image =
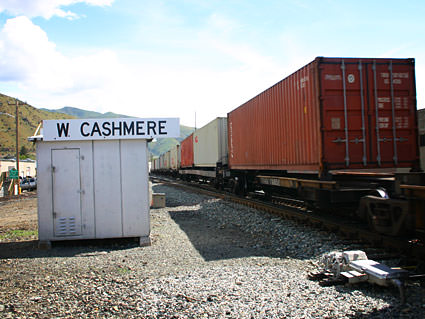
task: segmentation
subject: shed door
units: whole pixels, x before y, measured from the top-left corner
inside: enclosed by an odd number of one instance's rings
[[[74,236],[81,235],[81,196],[80,191],[81,187],[80,182],[80,149],[57,149],[52,151],[52,175],[53,197],[53,209],[54,231],[55,236]]]

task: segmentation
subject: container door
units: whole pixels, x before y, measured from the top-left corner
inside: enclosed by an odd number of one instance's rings
[[[343,61],[330,63],[323,66],[321,74],[322,92],[322,117],[324,125],[323,133],[324,151],[324,161],[328,169],[355,167],[364,167],[368,166],[368,127],[367,106],[365,98],[366,80],[364,63],[347,63]]]
[[[53,199],[53,208],[54,234],[59,237],[66,236],[76,236],[81,235],[81,201],[80,166],[80,149],[54,149],[52,152],[52,165]]]
[[[323,157],[327,169],[342,169],[410,167],[414,167],[417,156],[417,146],[415,128],[415,104],[414,71],[411,64],[406,60],[400,61],[394,60],[350,59],[344,60],[339,58],[339,61],[325,62],[321,68],[321,82],[323,133],[324,152]]]
[[[400,63],[396,60],[383,63],[379,63],[374,61],[368,66],[368,82],[371,83],[368,88],[368,94],[371,98],[369,114],[370,114],[370,152],[371,156],[370,161],[375,163],[379,167],[414,167],[413,159],[418,157],[417,149],[416,116],[415,94],[414,85],[414,73],[412,65],[404,63]]]

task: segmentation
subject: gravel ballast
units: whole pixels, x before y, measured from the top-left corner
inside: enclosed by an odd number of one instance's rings
[[[155,183],[154,192],[166,193],[166,208],[151,209],[151,232],[152,246],[139,248],[135,242],[125,240],[96,242],[91,241],[64,243],[55,243],[50,251],[41,251],[26,243],[10,246],[0,243],[0,308],[0,318],[372,318],[425,318],[425,299],[424,288],[417,284],[409,284],[407,291],[407,303],[401,305],[397,288],[384,288],[368,284],[349,286],[342,285],[323,287],[307,278],[309,272],[317,270],[321,255],[332,250],[350,250],[359,248],[328,233],[276,217],[254,209],[206,196]]]

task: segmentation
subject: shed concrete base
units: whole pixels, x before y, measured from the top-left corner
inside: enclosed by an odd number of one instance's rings
[[[135,237],[136,241],[138,238],[139,246],[142,247],[149,246],[151,245],[151,241],[150,236],[145,236],[141,237]],[[38,248],[42,250],[50,250],[52,247],[52,241],[46,240],[39,240],[38,244]],[[73,240],[71,241],[78,242],[78,238],[77,240]],[[100,240],[98,239],[92,238],[92,240]],[[88,239],[84,239],[82,240],[86,240]]]
[[[51,241],[45,240],[40,240],[38,243],[38,248],[42,250],[50,250],[52,248],[52,244]]]
[[[151,244],[151,240],[149,236],[143,236],[145,237],[140,237],[139,242],[139,246],[143,247],[148,246],[152,245]]]
[[[151,207],[154,208],[163,208],[166,206],[166,202],[165,193],[154,193],[152,194],[152,198]]]

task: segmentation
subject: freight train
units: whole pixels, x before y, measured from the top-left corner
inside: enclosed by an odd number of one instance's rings
[[[196,131],[177,146],[162,155],[152,163],[152,172],[174,175],[186,180],[195,180],[211,183],[220,188],[227,188],[238,194],[261,192],[266,196],[287,195],[300,199],[316,209],[354,214],[366,222],[376,231],[391,235],[398,235],[405,233],[423,235],[425,230],[425,177],[421,171],[419,158],[414,59],[352,58],[318,58],[227,114],[227,117],[219,117]]]

